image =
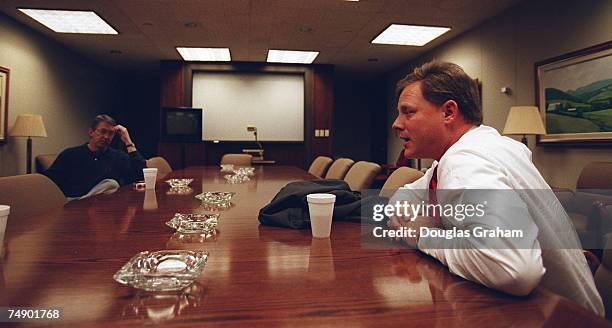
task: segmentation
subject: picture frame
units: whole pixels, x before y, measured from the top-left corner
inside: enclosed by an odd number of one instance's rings
[[[0,66],[0,145],[7,143],[8,139],[8,125],[9,85],[10,69]]]
[[[601,44],[535,63],[536,102],[545,124],[547,135],[537,136],[538,145],[612,145],[612,40]]]

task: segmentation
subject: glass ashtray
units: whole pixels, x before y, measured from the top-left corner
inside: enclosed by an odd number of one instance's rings
[[[185,178],[181,179],[170,179],[166,181],[172,188],[183,187],[183,188],[189,186],[189,184],[195,179],[189,178]]]
[[[195,196],[195,197],[200,200],[204,203],[214,205],[225,205],[230,203],[232,199],[236,192],[204,192]]]
[[[172,219],[165,224],[172,228],[181,233],[195,233],[206,234],[210,233],[215,230],[219,220],[221,214],[195,214],[197,213],[186,214],[176,213]]]
[[[164,291],[179,290],[184,288],[193,283],[203,270],[208,258],[208,252],[202,251],[178,250],[163,250],[154,252],[146,251],[140,252],[127,262],[113,277],[119,283],[128,285],[134,288],[149,291]]]

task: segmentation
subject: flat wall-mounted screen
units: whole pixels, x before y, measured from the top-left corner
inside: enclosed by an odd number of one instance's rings
[[[193,72],[192,106],[203,108],[202,139],[209,141],[254,141],[253,133],[247,131],[246,126],[253,126],[257,127],[259,141],[304,141],[304,74],[248,73],[220,72]]]

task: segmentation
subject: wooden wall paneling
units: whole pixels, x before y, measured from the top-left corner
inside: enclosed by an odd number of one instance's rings
[[[315,127],[314,120],[315,115],[314,112],[314,96],[315,92],[314,87],[315,84],[314,79],[314,73],[312,69],[310,69],[305,72],[304,77],[305,88],[304,93],[305,100],[304,104],[305,108],[304,119],[304,149],[302,153],[304,161],[300,167],[305,168],[311,163],[313,156],[313,148],[315,143],[314,136],[314,131]]]
[[[160,156],[166,159],[174,170],[181,169],[185,167],[184,158],[184,151],[183,147],[181,143],[159,143],[158,150],[159,156]]]
[[[332,152],[333,124],[332,120],[334,99],[333,94],[334,90],[333,85],[333,68],[329,66],[319,66],[314,69],[313,80],[314,85],[313,88],[314,92],[313,107],[313,128],[310,132],[312,139],[312,149],[310,161],[312,161],[315,157],[320,155],[329,156],[333,156]],[[330,130],[330,137],[315,137],[314,129],[325,130]]]
[[[198,143],[185,143],[183,147],[184,147],[184,153],[185,167],[194,166],[198,166],[207,165],[205,157],[205,144],[202,142]]]
[[[185,66],[183,62],[169,61],[162,61],[160,68],[160,107],[181,107],[188,106],[185,101]]]

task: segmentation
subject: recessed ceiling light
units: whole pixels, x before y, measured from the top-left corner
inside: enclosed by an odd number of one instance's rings
[[[444,27],[419,26],[415,25],[406,25],[392,24],[376,37],[371,43],[378,44],[408,45],[415,46],[423,46],[436,38],[450,30],[450,28]]]
[[[229,48],[206,48],[184,47],[175,47],[181,56],[185,61],[231,61],[231,56]]]
[[[268,53],[267,62],[282,63],[294,63],[311,64],[315,59],[318,56],[319,52],[315,51],[304,51],[282,50],[269,50]]]
[[[118,34],[118,32],[93,11],[61,10],[33,9],[25,9],[19,8],[18,10],[22,12],[45,26],[58,33],[71,33],[94,34]]]

